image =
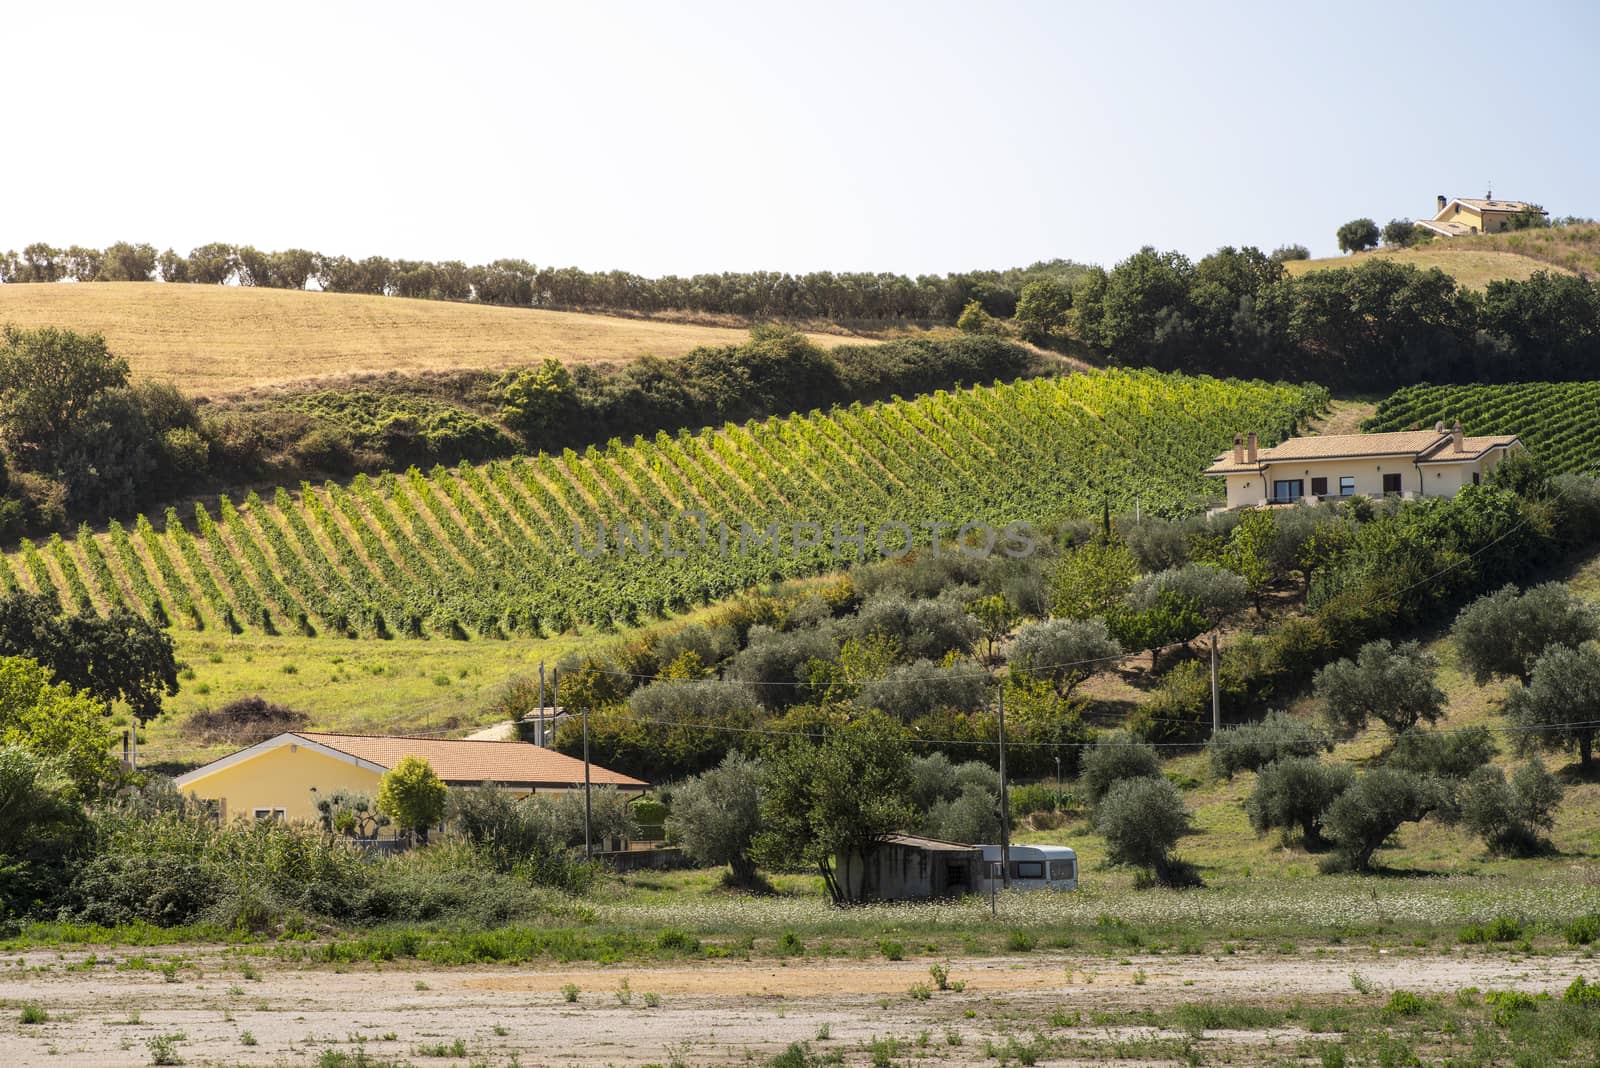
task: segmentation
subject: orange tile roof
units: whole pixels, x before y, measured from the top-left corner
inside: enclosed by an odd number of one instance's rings
[[[1495,446],[1508,446],[1518,440],[1515,435],[1464,437],[1462,453],[1450,451],[1450,435],[1428,430],[1414,431],[1344,435],[1319,435],[1289,439],[1275,446],[1259,449],[1257,463],[1235,464],[1231,450],[1218,456],[1206,473],[1217,474],[1252,472],[1264,465],[1281,462],[1404,455],[1414,462],[1447,462],[1472,460]]]
[[[1530,210],[1535,210],[1542,214],[1549,214],[1527,202],[1477,198],[1453,198],[1452,202],[1471,208],[1480,212],[1487,211],[1515,213]]]
[[[524,742],[356,735],[298,731],[293,735],[390,769],[405,756],[413,755],[427,760],[441,779],[452,783],[475,784],[485,782],[565,788],[584,783],[583,761]],[[648,787],[646,782],[592,764],[590,780],[593,784],[633,788]]]

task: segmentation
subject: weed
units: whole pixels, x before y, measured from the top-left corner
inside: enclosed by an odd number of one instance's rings
[[[831,1033],[831,1023],[825,1022],[819,1026],[815,1036],[817,1041],[825,1041],[829,1040]]]
[[[1522,1012],[1533,1010],[1537,1004],[1537,1000],[1534,996],[1517,991],[1490,991],[1484,997],[1485,1003],[1493,1007],[1492,1018],[1496,1025],[1503,1028],[1510,1026]]]
[[[1017,952],[1030,952],[1037,947],[1037,937],[1032,933],[1021,930],[1010,930],[1007,935],[1005,946],[1008,951]]]
[[[1427,1002],[1419,995],[1403,990],[1395,990],[1383,1010],[1383,1015],[1390,1019],[1405,1017],[1414,1017],[1422,1014],[1427,1008]]]
[[[510,1032],[508,1028],[503,1025],[495,1025],[493,1028],[493,1033],[498,1037],[503,1037],[508,1036]]]
[[[878,948],[882,956],[891,961],[903,960],[905,951],[902,943],[892,940],[884,939],[879,941]]]
[[[23,1004],[20,1011],[19,1018],[20,1023],[26,1025],[42,1024],[48,1021],[49,1015],[46,1009],[37,1002],[29,1002]]]
[[[1351,971],[1350,978],[1352,988],[1363,995],[1370,995],[1375,989],[1373,984],[1364,976],[1358,971]]]
[[[414,989],[417,991],[427,991],[431,989],[430,985],[424,981],[419,980],[414,983]]]
[[[1321,1068],[1346,1068],[1346,1054],[1344,1046],[1338,1044],[1328,1043],[1320,1046],[1317,1051]]]
[[[660,1006],[661,1001],[660,994],[653,992],[645,992],[642,996],[643,1004],[649,1008],[656,1008]]]
[[[573,1003],[577,1002],[580,991],[578,986],[574,983],[568,982],[561,987],[561,992],[566,1003]]]
[[[239,1040],[241,1045],[249,1047],[255,1046],[259,1043],[257,1039],[250,1030],[246,1030],[240,1033]]]
[[[1132,979],[1133,985],[1140,986],[1146,985],[1148,977],[1144,969],[1140,968],[1134,974]]]
[[[1501,915],[1486,925],[1472,925],[1465,928],[1460,932],[1459,938],[1462,943],[1471,944],[1499,943],[1516,941],[1523,936],[1523,924],[1513,917]]]
[[[779,956],[804,956],[806,948],[805,942],[791,929],[786,929],[778,939],[776,950]]]
[[[442,1043],[418,1046],[415,1051],[418,1056],[443,1058],[447,1057],[464,1058],[467,1054],[467,1049],[465,1041],[458,1037],[448,1044]]]
[[[948,973],[948,968],[946,964],[935,963],[929,967],[929,973],[937,989],[941,991],[945,991],[950,989]]]
[[[615,992],[615,996],[619,1004],[625,1006],[631,1004],[632,998],[632,994],[630,981],[628,977],[623,977],[619,983]]]
[[[185,1040],[185,1035],[181,1033],[153,1036],[145,1042],[150,1053],[152,1065],[163,1066],[181,1065],[183,1061],[177,1051],[177,1044]]]
[[[962,1046],[965,1037],[958,1030],[952,1029],[947,1029],[945,1036],[945,1042],[947,1046],[955,1047]]]
[[[1564,929],[1564,936],[1569,945],[1588,945],[1600,938],[1600,913],[1591,913],[1580,917],[1568,923]]]
[[[932,991],[927,984],[919,982],[912,985],[908,992],[909,996],[914,1000],[919,1001],[926,1001],[930,999]]]

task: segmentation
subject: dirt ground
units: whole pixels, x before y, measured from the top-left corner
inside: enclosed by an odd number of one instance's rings
[[[1337,1001],[1355,998],[1353,971],[1376,999],[1396,989],[1439,995],[1469,987],[1560,992],[1575,976],[1600,970],[1572,955],[1521,957],[1495,952],[1412,952],[1334,947],[1291,955],[1096,957],[1065,952],[949,961],[949,978],[965,989],[914,997],[913,985],[929,983],[929,960],[881,961],[810,960],[652,965],[427,968],[401,964],[307,968],[274,964],[217,951],[117,952],[85,964],[86,953],[35,953],[0,961],[0,1044],[10,1065],[126,1066],[152,1063],[151,1039],[177,1035],[172,1047],[185,1064],[313,1065],[330,1050],[385,1063],[520,1065],[568,1064],[675,1065],[760,1064],[799,1040],[820,1055],[838,1051],[847,1065],[873,1063],[869,1043],[888,1036],[903,1042],[895,1063],[931,1058],[950,1065],[996,1063],[984,1046],[1041,1031],[1100,1041],[1159,1036],[1152,1028],[1095,1026],[1091,1015],[1210,1001]],[[1209,1032],[1200,1037],[1209,1057],[1244,1064],[1283,1057],[1304,1033],[1281,1029],[1261,1032]],[[32,1002],[49,1014],[44,1022],[22,1024],[20,1006]],[[1076,1025],[1062,1025],[1061,1014],[1082,1014]],[[578,990],[573,1003],[561,991],[569,983]],[[1091,1061],[1041,1060],[1049,1064],[1110,1063]]]

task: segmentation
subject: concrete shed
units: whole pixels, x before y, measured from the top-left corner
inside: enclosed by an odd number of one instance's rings
[[[904,834],[880,836],[872,848],[862,853],[842,854],[836,858],[835,875],[846,900],[861,901],[923,900],[932,898],[955,897],[979,891],[984,868],[981,847]]]

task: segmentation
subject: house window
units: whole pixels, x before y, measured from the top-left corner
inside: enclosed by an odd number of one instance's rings
[[[1313,477],[1311,480],[1311,494],[1319,497],[1327,495],[1328,489],[1328,479],[1325,477]]]
[[[1382,475],[1382,489],[1384,494],[1399,494],[1402,490],[1402,477],[1400,473],[1386,473]]]
[[[1075,879],[1075,860],[1053,860],[1049,862],[1049,877],[1051,881],[1070,881]]]
[[[285,818],[285,809],[281,808],[257,808],[253,810],[253,816],[256,821],[270,821],[283,822]]]
[[[1481,474],[1476,471],[1472,473],[1472,484],[1476,486],[1481,484]]]
[[[1274,480],[1273,485],[1273,502],[1278,503],[1292,503],[1302,497],[1304,493],[1304,484],[1302,480]]]
[[[1352,476],[1341,476],[1339,480],[1339,492],[1341,496],[1350,496],[1354,494],[1355,490],[1355,478]]]
[[[1017,879],[1044,879],[1044,861],[1013,861],[1012,866],[1012,878]]]

